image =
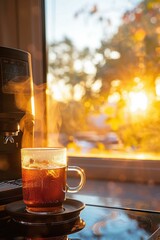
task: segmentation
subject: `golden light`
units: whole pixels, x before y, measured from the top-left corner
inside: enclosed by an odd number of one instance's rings
[[[35,103],[34,96],[31,96],[31,106],[32,110],[32,114],[35,118]]]
[[[121,97],[119,93],[117,92],[116,92],[111,95],[109,95],[108,100],[108,102],[112,104],[112,103],[116,103],[119,102]]]
[[[116,79],[112,81],[111,84],[112,87],[119,87],[121,83],[121,80],[117,79]]]
[[[107,48],[104,52],[106,58],[110,59],[114,59],[115,60],[120,58],[121,56],[120,52],[116,51],[112,51],[111,49]]]
[[[160,98],[160,77],[157,77],[157,78],[155,82],[155,86],[156,84],[155,88],[157,97]]]
[[[74,86],[74,90],[73,97],[75,101],[80,101],[85,93],[85,89],[83,85],[79,84],[77,84]]]
[[[129,95],[129,108],[132,113],[134,113],[138,111],[145,111],[147,109],[148,103],[148,99],[147,94],[143,91],[139,91],[141,92],[130,92]]]
[[[99,92],[102,86],[102,80],[101,79],[97,79],[92,85],[91,87],[92,91],[96,93]]]

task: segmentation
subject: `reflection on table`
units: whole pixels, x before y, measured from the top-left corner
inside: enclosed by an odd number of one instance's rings
[[[0,222],[0,239],[31,240],[31,239],[38,240],[68,240],[66,239],[73,240],[86,240],[107,240],[105,239],[114,240],[155,240],[154,235],[159,236],[160,216],[159,212],[153,212],[141,210],[129,209],[131,210],[124,209],[120,209],[112,207],[108,207],[97,205],[86,204],[85,208],[80,212],[80,216],[78,216],[72,224],[65,223],[63,227],[58,224],[42,224],[38,226],[26,225],[17,223],[11,219],[7,216],[3,216]]]

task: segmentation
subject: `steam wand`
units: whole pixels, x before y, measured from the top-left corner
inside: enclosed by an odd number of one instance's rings
[[[8,134],[8,133],[4,136],[4,140],[3,143],[6,144],[7,144],[9,140],[10,143],[14,143],[15,139],[14,141],[14,136],[18,136],[18,132],[12,132],[14,133],[9,134],[11,133]]]

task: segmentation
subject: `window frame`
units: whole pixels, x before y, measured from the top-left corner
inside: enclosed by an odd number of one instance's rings
[[[125,182],[135,182],[151,184],[156,184],[160,183],[160,162],[159,160],[145,159],[130,159],[114,158],[110,158],[106,156],[106,158],[89,156],[91,157],[81,156],[69,156],[68,154],[68,159],[69,165],[77,165],[81,167],[85,170],[87,177],[87,178],[91,179],[104,180],[118,181]]]
[[[160,172],[160,160],[148,159],[126,159],[120,158],[100,157],[94,157],[92,154],[90,157],[82,156],[76,156],[70,155],[68,152],[68,161],[69,165],[77,165],[81,167],[85,170],[87,177],[87,178],[94,179],[101,179],[119,181],[135,182],[150,183],[148,184],[156,183],[160,183],[159,170]]]

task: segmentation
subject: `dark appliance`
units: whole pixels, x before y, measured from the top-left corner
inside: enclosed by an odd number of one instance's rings
[[[14,185],[12,180],[16,180],[21,178],[21,171],[20,150],[22,146],[22,141],[23,137],[27,138],[27,142],[23,144],[31,147],[33,138],[33,130],[34,108],[33,82],[32,78],[31,55],[27,52],[17,49],[9,48],[0,46],[0,201],[2,194],[4,197],[4,191],[8,189],[14,189]]]

